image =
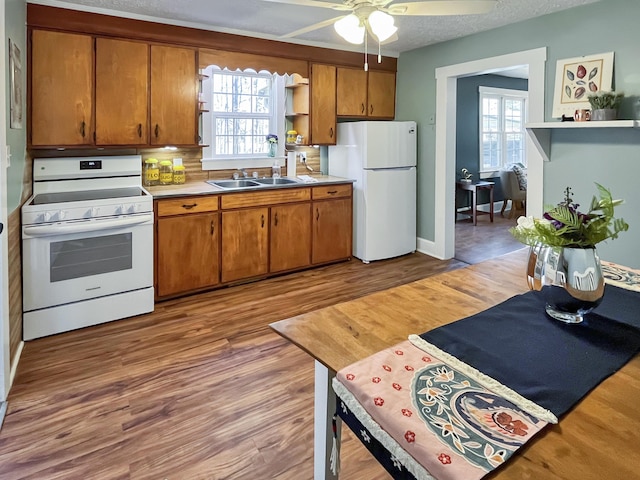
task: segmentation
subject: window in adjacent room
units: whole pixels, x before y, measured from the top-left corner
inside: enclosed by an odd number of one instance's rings
[[[203,83],[203,93],[209,112],[204,114],[202,125],[203,139],[208,146],[203,149],[203,169],[247,168],[269,166],[273,163],[273,158],[267,158],[269,145],[266,140],[267,134],[274,133],[279,137],[277,156],[284,156],[284,78],[267,72],[243,71],[231,71],[210,66],[205,72],[209,77]]]
[[[505,166],[516,163],[520,163],[526,167],[525,128],[527,97],[527,91],[502,89],[487,87],[479,87],[480,110],[480,173],[497,172]]]

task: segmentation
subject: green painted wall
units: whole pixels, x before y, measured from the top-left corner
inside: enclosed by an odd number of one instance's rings
[[[398,62],[396,120],[414,120],[418,122],[418,237],[434,240],[435,131],[436,91],[435,68],[547,46],[545,118],[551,122],[556,60],[561,59],[614,51],[614,88],[627,94],[620,113],[620,118],[640,118],[640,50],[635,40],[640,12],[640,0],[601,0],[599,2],[404,53],[400,55]],[[555,203],[562,199],[563,189],[568,185],[572,186],[576,200],[586,207],[596,190],[593,183],[597,181],[611,189],[613,195],[627,202],[616,210],[632,227],[617,240],[599,245],[599,251],[602,258],[640,268],[640,181],[640,129],[553,132],[551,161],[544,164],[544,204]]]
[[[11,156],[10,160],[11,164],[7,171],[7,209],[9,214],[20,206],[23,184],[23,177],[25,168],[26,136],[27,117],[26,104],[27,90],[26,86],[27,68],[26,27],[26,0],[5,0],[5,12],[6,46],[5,52],[7,69],[6,82],[6,99],[7,109],[6,114],[7,136],[7,144],[10,148]],[[23,120],[21,129],[10,128],[10,114],[9,110],[10,96],[10,81],[11,73],[9,69],[9,39],[17,45],[21,52],[22,68],[22,102]]]

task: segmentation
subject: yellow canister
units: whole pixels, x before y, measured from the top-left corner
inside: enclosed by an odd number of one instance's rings
[[[173,183],[173,171],[172,162],[169,160],[164,160],[160,162],[159,181],[161,185],[169,185]]]
[[[183,165],[176,165],[174,166],[173,167],[173,183],[176,184],[184,184],[186,180],[186,173],[185,166]]]
[[[288,130],[286,136],[286,143],[295,143],[297,135],[297,131],[295,130]]]
[[[159,181],[159,169],[158,160],[154,158],[149,158],[145,160],[144,177],[144,186],[150,186],[157,185]]]

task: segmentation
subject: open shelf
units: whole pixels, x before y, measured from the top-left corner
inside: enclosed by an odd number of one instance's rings
[[[538,150],[543,157],[544,161],[550,161],[551,141],[551,131],[561,129],[589,129],[636,128],[640,127],[640,121],[636,120],[614,120],[612,121],[595,121],[577,122],[573,121],[565,122],[551,122],[529,123],[525,124],[526,129]]]
[[[525,128],[530,129],[551,129],[574,128],[636,128],[640,125],[638,120],[614,120],[612,121],[594,121],[578,122],[574,121],[562,122],[552,122],[530,123],[525,124]]]

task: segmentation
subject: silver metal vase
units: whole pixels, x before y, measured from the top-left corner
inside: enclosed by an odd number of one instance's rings
[[[601,263],[595,248],[552,247],[547,245],[540,244],[530,247],[527,269],[527,278],[530,290],[540,290],[546,302],[546,313],[552,318],[567,323],[582,323],[585,315],[598,306],[603,297],[605,288],[604,278],[602,274]]]

